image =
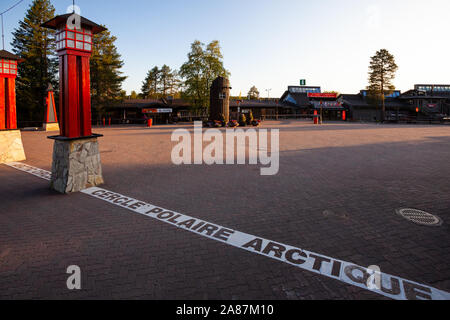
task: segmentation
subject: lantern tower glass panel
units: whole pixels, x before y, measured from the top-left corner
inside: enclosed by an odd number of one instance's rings
[[[16,77],[17,75],[17,61],[15,60],[5,59],[1,59],[0,62],[0,74],[4,76],[11,76]]]
[[[56,34],[56,47],[57,51],[67,49],[78,50],[88,52],[92,52],[92,40],[93,36],[91,28],[71,29],[66,25],[59,28]]]

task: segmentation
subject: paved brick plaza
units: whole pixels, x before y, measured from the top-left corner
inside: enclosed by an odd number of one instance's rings
[[[183,126],[95,128],[94,132],[104,134],[100,144],[106,189],[217,224],[364,266],[379,265],[382,271],[450,292],[450,126],[424,126],[333,123],[315,127],[307,121],[264,122],[264,128],[280,128],[280,171],[277,176],[261,177],[258,166],[173,166],[170,157],[172,144],[170,137],[173,130]],[[44,298],[83,299],[113,298],[134,299],[386,299],[380,295],[273,260],[210,240],[82,194],[62,196],[48,189],[49,182],[0,164],[0,299]],[[44,132],[23,132],[23,141],[29,165],[51,170],[52,143]],[[445,221],[441,227],[422,227],[411,223],[394,214],[397,208],[417,208],[437,215]],[[68,265],[81,266],[83,291],[69,291],[66,286]]]

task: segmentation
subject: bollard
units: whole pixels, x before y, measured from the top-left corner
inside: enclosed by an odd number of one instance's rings
[[[148,126],[149,128],[152,127],[153,123],[153,119],[148,119]]]
[[[346,121],[346,111],[343,111],[342,114],[342,120],[345,121]]]
[[[316,125],[320,124],[319,123],[318,113],[316,109],[314,112],[314,124]]]

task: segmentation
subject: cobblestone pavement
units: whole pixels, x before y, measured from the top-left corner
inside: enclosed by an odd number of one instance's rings
[[[258,166],[176,166],[171,163],[171,132],[182,126],[96,128],[94,132],[106,135],[99,141],[106,189],[241,231],[364,266],[379,265],[382,271],[450,292],[450,126],[422,126],[331,123],[318,127],[302,121],[265,122],[263,128],[280,129],[280,173],[275,176],[262,177]],[[0,164],[0,299],[118,299],[386,299],[371,292],[213,241],[81,194],[62,196],[48,189],[49,182]],[[23,132],[23,140],[28,164],[47,170],[51,170],[52,142],[44,132]],[[397,208],[417,208],[437,215],[445,221],[441,227],[422,227],[409,222],[394,214]],[[68,291],[66,268],[71,265],[79,265],[82,272],[82,291]]]

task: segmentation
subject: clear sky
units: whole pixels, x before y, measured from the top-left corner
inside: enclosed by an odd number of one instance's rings
[[[334,90],[344,93],[355,93],[367,86],[367,74],[370,57],[379,49],[385,48],[394,54],[399,68],[395,84],[402,91],[410,89],[417,83],[450,83],[450,0],[259,0],[75,0],[84,16],[100,24],[105,24],[118,39],[117,47],[125,63],[123,71],[128,78],[123,85],[128,94],[131,90],[140,91],[141,84],[148,69],[165,64],[177,69],[185,62],[192,42],[197,39],[205,43],[219,39],[223,50],[225,67],[231,72],[232,94],[237,95],[241,92],[245,96],[251,86],[255,84],[263,96],[267,96],[266,89],[272,89],[270,97],[280,97],[289,85],[298,85],[300,79],[307,79],[307,85],[321,85],[323,90]],[[5,15],[6,50],[11,50],[11,33],[23,17],[32,0],[27,0]],[[72,0],[51,0],[58,14],[65,13]],[[0,12],[13,4],[18,0],[0,0]]]

